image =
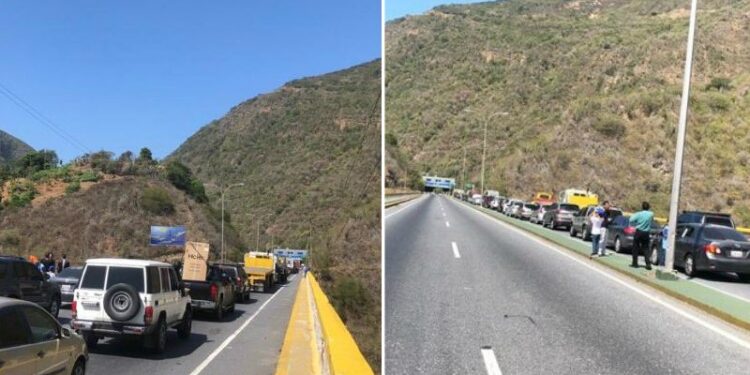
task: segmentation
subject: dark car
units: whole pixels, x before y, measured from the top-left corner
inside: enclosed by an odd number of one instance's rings
[[[554,229],[560,227],[565,227],[566,230],[569,229],[572,223],[574,213],[579,212],[579,206],[574,204],[568,204],[564,203],[560,204],[556,203],[549,206],[542,219],[542,225]]]
[[[243,265],[224,263],[217,263],[216,265],[222,269],[234,282],[235,286],[235,296],[238,301],[243,303],[250,300],[250,288],[248,284],[248,277]]]
[[[193,310],[200,311],[206,311],[212,313],[217,320],[222,320],[225,312],[233,313],[235,309],[235,289],[233,281],[222,269],[214,265],[209,265],[207,270],[206,281],[185,280],[184,285],[189,291]]]
[[[574,214],[573,221],[570,227],[570,236],[575,237],[579,235],[585,241],[591,241],[591,218],[592,212],[598,207],[591,205],[581,209],[578,213]],[[622,211],[616,208],[610,208],[610,215],[612,218],[616,218],[622,215]]]
[[[630,217],[625,215],[619,215],[610,223],[607,232],[606,246],[614,249],[618,253],[626,251],[630,252],[633,247],[633,240],[636,229],[629,224]],[[661,231],[663,228],[660,224],[655,221],[652,221],[650,233],[650,238],[651,244],[658,243]],[[648,248],[653,250],[652,245]]]
[[[696,211],[684,211],[677,217],[677,225],[690,223],[703,224],[711,224],[720,225],[732,228],[736,228],[735,224],[729,214],[715,213]]]
[[[742,281],[750,281],[750,243],[746,237],[734,229],[722,225],[710,224],[698,224],[693,223],[677,225],[674,260],[675,267],[683,268],[685,274],[692,277],[703,271],[714,272],[735,272]]]
[[[0,256],[0,296],[20,299],[38,304],[44,308],[57,318],[61,303],[61,294],[58,286],[48,281],[49,276],[43,274],[32,264],[22,257],[8,256]]]
[[[71,303],[73,300],[74,293],[78,285],[84,267],[69,267],[49,279],[50,282],[59,286],[61,293],[61,303]]]

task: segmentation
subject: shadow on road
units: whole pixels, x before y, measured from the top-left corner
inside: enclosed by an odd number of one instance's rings
[[[701,273],[691,279],[700,279],[712,281],[726,282],[731,283],[741,284],[745,284],[747,283],[741,280],[736,274],[732,273],[724,272],[719,273]]]
[[[215,316],[211,312],[203,311],[195,311],[194,315],[194,319],[203,321],[226,322],[233,322],[237,320],[243,316],[247,312],[235,309],[234,313],[225,312],[222,320],[220,321],[216,320]]]
[[[89,347],[90,352],[98,355],[136,358],[148,360],[157,360],[178,358],[188,356],[205,343],[209,341],[207,335],[203,334],[192,333],[190,338],[186,341],[179,339],[175,331],[169,331],[167,335],[167,344],[165,352],[159,355],[151,354],[145,349],[141,340],[133,339],[120,339],[112,338],[99,341],[98,345],[93,348]]]

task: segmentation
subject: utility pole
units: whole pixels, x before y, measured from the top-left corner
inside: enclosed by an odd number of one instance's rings
[[[224,201],[225,194],[230,188],[240,186],[244,186],[244,183],[237,183],[239,184],[230,185],[222,189],[221,196],[221,263],[225,262],[225,254],[224,247],[225,249],[224,235],[224,231],[225,209],[225,199]]]
[[[481,167],[481,189],[480,194],[484,194],[485,166],[486,147],[487,129],[487,125],[492,119],[498,115],[506,116],[510,113],[507,112],[496,112],[489,116],[487,120],[484,123],[484,134],[482,158]]]
[[[683,85],[676,146],[676,150],[673,179],[670,203],[670,210],[668,228],[668,245],[665,263],[665,267],[667,271],[672,272],[674,268],[674,253],[676,234],[676,225],[679,208],[679,200],[682,177],[683,157],[688,112],[690,88],[691,82],[694,42],[697,12],[697,0],[692,0],[690,18]]]
[[[259,246],[260,230],[260,222],[259,220],[257,224],[256,235],[256,246],[255,251],[257,251],[259,250]]]
[[[466,187],[465,173],[466,163],[466,158],[467,152],[466,154],[466,149],[465,140],[464,143],[463,148],[464,154],[463,158],[462,175],[462,181],[463,185],[462,189],[465,189]]]

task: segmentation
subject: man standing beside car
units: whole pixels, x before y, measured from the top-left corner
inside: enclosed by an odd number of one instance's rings
[[[643,254],[647,270],[651,270],[650,257],[648,253],[650,242],[650,231],[654,215],[652,211],[650,211],[650,204],[644,201],[642,204],[642,210],[631,216],[629,220],[629,225],[635,227],[636,231],[634,235],[632,254],[632,262],[631,267],[638,267],[638,257],[642,252]]]

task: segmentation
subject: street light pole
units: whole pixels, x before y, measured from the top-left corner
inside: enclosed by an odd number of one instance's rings
[[[678,128],[674,169],[670,206],[670,210],[668,228],[668,245],[665,263],[665,267],[667,271],[673,271],[674,261],[674,253],[676,234],[676,225],[679,206],[679,199],[682,176],[683,158],[686,129],[687,120],[692,69],[694,40],[696,24],[697,10],[697,0],[692,0],[689,27],[682,95]]]
[[[240,186],[244,186],[244,183],[237,183],[239,184],[230,185],[222,189],[221,196],[221,262],[224,263],[225,261],[225,254],[224,247],[225,249],[224,235],[224,231],[225,209],[225,204],[224,202],[225,194],[230,188]]]

